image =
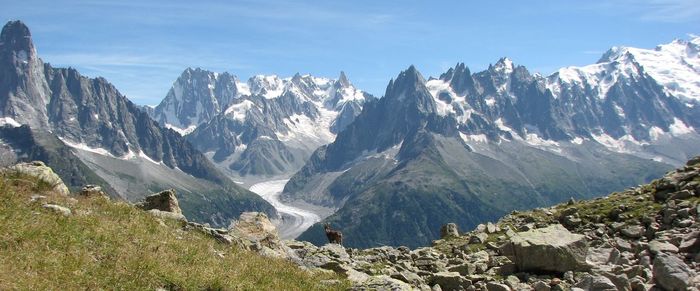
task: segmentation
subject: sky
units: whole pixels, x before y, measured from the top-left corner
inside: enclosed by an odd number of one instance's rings
[[[343,70],[357,87],[379,97],[383,95],[388,81],[413,63],[425,77],[438,75],[462,61],[474,72],[485,69],[502,57],[509,57],[517,65],[524,65],[531,71],[547,75],[564,66],[580,66],[596,62],[604,52],[614,45],[650,48],[677,38],[687,39],[689,34],[700,34],[700,6],[697,0],[586,0],[476,1],[466,0],[444,1],[385,1],[375,0],[335,1],[231,0],[227,1],[129,0],[0,0],[0,20],[21,20],[29,26],[40,57],[56,67],[73,67],[89,77],[103,76],[134,102],[143,105],[156,105],[163,99],[178,76],[188,67],[197,67],[218,72],[228,71],[243,80],[258,74],[274,74],[284,77],[297,73],[334,78]]]

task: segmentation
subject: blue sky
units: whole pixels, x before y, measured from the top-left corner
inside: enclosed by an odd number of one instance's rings
[[[342,69],[355,85],[377,96],[383,95],[386,84],[402,70],[413,64],[426,76],[436,76],[458,62],[463,62],[474,71],[482,70],[505,55],[534,72],[549,74],[561,66],[593,64],[610,46],[621,45],[650,48],[677,38],[688,38],[689,33],[700,34],[700,6],[696,0],[484,1],[303,1],[257,0],[253,1],[97,0],[68,1],[54,0],[0,0],[0,17],[4,20],[23,20],[30,28],[40,56],[55,66],[78,68],[84,75],[105,77],[137,104],[158,104],[175,80],[186,67],[199,67],[215,71],[228,71],[244,79],[256,74],[272,74],[290,76],[297,72],[336,78]]]

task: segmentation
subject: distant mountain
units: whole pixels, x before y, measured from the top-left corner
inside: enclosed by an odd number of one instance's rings
[[[243,180],[282,175],[289,175],[297,171],[316,148],[333,141],[336,133],[345,128],[360,112],[365,101],[375,99],[354,87],[342,71],[338,80],[296,74],[290,78],[280,78],[274,75],[266,76],[260,75],[252,77],[245,83],[229,73],[216,73],[198,69],[186,69],[176,81],[166,97],[153,111],[153,117],[164,126],[178,131],[200,150],[204,152],[224,171]]]
[[[349,246],[403,245],[414,246],[424,245],[437,238],[439,226],[448,222],[456,222],[468,229],[483,221],[495,219],[515,209],[531,208],[561,202],[570,198],[587,198],[622,189],[660,176],[667,170],[700,152],[700,136],[695,129],[700,125],[700,97],[695,90],[699,84],[698,55],[698,38],[688,41],[676,41],[653,50],[622,48],[613,49],[597,64],[581,68],[565,68],[548,77],[535,74],[505,58],[481,72],[473,73],[461,63],[438,77],[427,80],[412,66],[390,82],[383,98],[366,104],[361,114],[331,144],[319,148],[286,186],[282,197],[288,201],[300,201],[340,209],[325,220],[342,230]],[[318,224],[299,237],[319,243],[325,240]],[[658,64],[669,63],[673,70],[665,70]]]
[[[221,225],[228,224],[228,219],[236,217],[244,210],[260,210],[274,214],[274,209],[266,202],[254,194],[237,186],[223,174],[187,141],[174,131],[162,128],[145,112],[119,93],[115,87],[102,78],[91,79],[82,76],[74,69],[53,68],[38,57],[28,28],[18,20],[5,24],[0,37],[0,124],[5,127],[1,138],[7,146],[2,154],[6,161],[47,157],[55,157],[45,161],[51,166],[58,169],[65,168],[64,162],[73,165],[72,178],[63,176],[67,181],[74,181],[71,186],[77,187],[86,182],[100,183],[113,190],[112,194],[132,201],[164,188],[176,188],[184,200],[183,209],[189,218]],[[14,129],[21,126],[24,133],[20,134]]]

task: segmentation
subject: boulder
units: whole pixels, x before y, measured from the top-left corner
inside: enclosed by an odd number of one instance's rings
[[[479,232],[474,234],[470,237],[468,244],[483,244],[487,241],[488,237],[487,233]]]
[[[585,274],[573,287],[579,288],[583,290],[590,291],[611,291],[618,290],[617,287],[611,280],[604,276],[599,275]]]
[[[491,281],[486,284],[486,289],[489,291],[511,291],[510,287],[504,284],[499,283]]]
[[[458,237],[459,235],[457,225],[454,223],[450,223],[443,225],[440,230],[440,236],[442,239],[452,237]]]
[[[691,279],[695,276],[693,270],[680,259],[672,255],[664,253],[659,253],[654,260],[653,267],[653,277],[657,284],[667,290],[687,290],[689,286]]]
[[[269,219],[266,214],[258,212],[245,212],[240,215],[239,219],[231,223],[228,230],[231,236],[239,238],[243,241],[244,247],[268,256],[286,258],[293,256],[294,251],[281,242],[276,228]]]
[[[408,291],[414,289],[408,284],[385,275],[380,276],[375,276],[371,277],[366,280],[351,287],[350,290],[357,291],[382,290],[401,291],[405,290]]]
[[[645,231],[645,227],[638,225],[632,225],[622,228],[620,231],[624,236],[635,239],[640,238],[644,235]]]
[[[4,175],[13,174],[17,174],[31,176],[44,183],[48,184],[51,190],[59,194],[67,196],[71,193],[68,188],[57,174],[49,167],[39,160],[27,163],[20,163],[1,170]]]
[[[536,229],[525,232],[521,232],[511,238],[514,254],[515,263],[520,271],[527,272],[558,272],[563,273],[567,271],[585,271],[590,269],[590,265],[586,263],[586,257],[588,246],[584,236],[570,232],[560,224],[555,224],[544,228]]]
[[[174,189],[169,189],[146,197],[140,202],[135,205],[143,210],[147,210],[156,209],[162,211],[175,213],[182,214]]]
[[[657,240],[654,240],[648,243],[649,250],[652,254],[667,253],[678,253],[678,247],[668,242],[665,242]]]
[[[59,205],[51,204],[43,204],[42,207],[53,211],[67,217],[72,215],[72,213],[71,209]]]
[[[179,213],[170,212],[158,210],[159,209],[152,209],[147,211],[147,212],[155,217],[161,218],[163,219],[167,219],[180,221],[187,222],[187,220],[183,214]]]
[[[108,195],[104,192],[103,192],[101,187],[97,185],[85,185],[78,194],[79,196],[90,197],[103,197],[108,198]]]
[[[427,280],[428,284],[433,285],[437,284],[444,290],[458,290],[472,285],[471,281],[463,277],[457,272],[438,272],[431,275]]]

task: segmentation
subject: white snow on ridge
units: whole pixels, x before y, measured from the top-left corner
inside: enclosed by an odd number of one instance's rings
[[[670,133],[673,135],[680,135],[687,134],[695,132],[695,130],[691,127],[686,125],[684,122],[677,118],[674,118],[674,123],[669,126]]]
[[[679,98],[691,100],[700,101],[700,37],[694,36],[690,41],[676,40],[668,44],[661,45],[652,50],[628,47],[613,47],[599,63],[581,67],[564,67],[548,77],[546,86],[558,97],[562,92],[562,84],[590,85],[593,89],[598,91],[598,98],[605,98],[610,88],[621,77],[637,76],[641,73],[637,65],[641,66],[643,71],[663,86],[666,93]]]
[[[3,117],[1,118],[0,119],[0,126],[8,125],[14,127],[19,127],[22,125],[14,119],[10,117]]]
[[[488,142],[488,138],[485,134],[467,135],[461,132],[459,132],[459,134],[462,140],[468,143],[469,142],[487,143]]]
[[[246,120],[247,112],[256,106],[252,101],[248,100],[243,100],[242,102],[230,105],[225,111],[225,114],[238,121],[243,122]]]
[[[181,128],[173,125],[169,123],[166,123],[165,126],[166,128],[171,129],[175,131],[182,136],[185,136],[193,132],[197,127],[197,125],[192,125],[185,128]]]

